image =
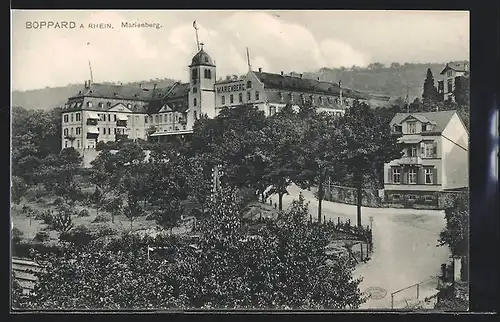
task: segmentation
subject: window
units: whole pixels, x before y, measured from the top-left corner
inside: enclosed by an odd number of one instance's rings
[[[400,169],[398,168],[394,168],[392,169],[393,175],[393,183],[400,183],[401,176]]]
[[[416,184],[417,182],[417,169],[413,168],[410,168],[408,174],[408,182],[411,184]]]
[[[258,100],[260,99],[260,95],[259,91],[256,91],[255,94],[255,100],[259,101]]]
[[[68,136],[68,129],[66,129],[68,128],[64,129],[63,133],[64,131],[64,136]]]
[[[312,94],[310,97],[311,104],[314,104],[314,97]]]
[[[92,102],[88,101],[90,102],[87,102],[87,107],[92,108]]]
[[[170,122],[171,124],[172,120],[172,113],[168,113],[168,122]]]
[[[232,93],[230,96],[230,103],[232,104],[234,102],[234,98]]]
[[[193,87],[193,93],[197,93],[197,87]]]
[[[240,103],[243,102],[243,94],[241,93],[239,93],[239,101]]]
[[[80,113],[76,113],[75,118],[76,116],[76,121],[81,121],[81,114]]]
[[[77,146],[77,148],[80,148],[80,140],[76,140]]]
[[[294,101],[294,97],[293,93],[288,94],[290,95],[290,101],[293,102]]]
[[[225,96],[222,96],[221,99],[222,105],[225,105]]]
[[[101,108],[105,107],[104,106],[104,105],[101,101],[99,104],[98,102],[98,107]]]
[[[139,122],[139,117],[137,114],[135,117],[135,124],[138,124]]]
[[[247,81],[246,86],[247,84],[246,88],[248,89],[251,89],[252,87],[252,82],[251,81]]]
[[[400,125],[395,125],[394,128],[395,133],[396,132],[400,132],[398,133],[402,132],[402,126]]]
[[[68,148],[68,141],[65,140],[65,148]]]
[[[328,97],[327,100],[330,105],[332,102],[332,98],[330,97]]]
[[[111,128],[108,128],[108,135],[111,135]]]
[[[148,121],[148,116],[145,116],[144,119],[144,121],[147,125]],[[115,117],[116,119],[116,114]]]
[[[422,124],[422,132],[428,131],[427,130],[427,124]]]
[[[251,101],[251,92],[247,92],[247,100],[250,101]]]
[[[431,168],[426,168],[425,171],[425,184],[433,184],[433,169]]]
[[[434,157],[434,143],[426,143],[425,146],[425,157],[430,158]]]
[[[275,114],[276,112],[276,107],[274,106],[270,106],[269,109],[269,115],[271,116]]]
[[[400,200],[400,195],[398,194],[394,194],[393,196],[392,194],[392,199],[395,200]]]
[[[136,129],[136,138],[139,138],[140,134],[140,133],[139,129]]]
[[[278,95],[280,101],[283,101],[283,93],[279,92]]]
[[[197,98],[195,98],[197,97],[193,98],[193,106],[197,106]]]
[[[113,115],[114,119],[114,122],[118,121],[117,120],[117,115],[115,114]]]
[[[425,197],[425,201],[433,201],[433,197],[428,195],[426,196]]]
[[[342,115],[342,113],[340,112],[336,112],[336,116],[339,117],[343,116]]]
[[[198,71],[197,69],[193,69],[192,72],[192,78],[193,80],[198,78]]]
[[[448,72],[447,70],[447,77],[452,77],[453,73],[450,69]]]
[[[159,123],[159,116],[157,115],[155,115],[155,123]]]
[[[103,128],[103,135],[106,135],[106,128]]]
[[[69,120],[68,116],[66,113],[64,116],[64,121],[66,124]]]
[[[415,201],[416,200],[416,196],[414,195],[409,195],[408,198],[409,201]]]
[[[111,106],[111,102],[107,102],[107,104],[106,104],[108,108]]]
[[[416,132],[416,123],[412,122],[413,123],[408,123],[408,133],[413,134],[417,133]]]
[[[206,69],[205,72],[205,78],[207,79],[211,79],[211,71],[210,69]]]
[[[319,98],[319,102],[322,106],[324,102],[323,100],[323,97],[320,96]]]
[[[409,152],[410,150],[410,155],[408,156],[412,157],[416,157],[417,155],[417,148],[414,144],[410,149]]]
[[[193,111],[193,115],[195,120],[197,119],[197,111]]]
[[[304,94],[300,94],[300,97],[303,104],[305,102],[305,98]]]
[[[111,114],[108,114],[108,122],[111,122]]]
[[[78,102],[77,105],[77,107],[81,107],[82,106],[82,102]]]
[[[447,93],[452,93],[453,91],[453,81],[452,79],[448,79],[447,84]]]
[[[153,116],[151,116],[153,115],[149,116],[149,122],[152,123],[153,123]]]
[[[71,128],[70,133],[72,137],[74,133],[74,128]]]
[[[81,129],[82,128],[78,127],[76,129],[76,135],[80,135],[81,133]]]
[[[71,122],[74,122],[74,115],[72,114],[70,115],[71,119]]]

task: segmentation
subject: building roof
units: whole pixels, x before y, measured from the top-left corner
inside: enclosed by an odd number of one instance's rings
[[[406,119],[410,116],[414,117],[421,121],[426,121],[423,123],[429,123],[436,124],[432,131],[434,133],[440,133],[444,130],[454,114],[456,114],[456,110],[451,110],[449,111],[426,112],[412,113],[397,113],[391,121],[390,125],[392,126],[395,124],[400,124]]]
[[[266,88],[278,89],[298,92],[331,95],[339,96],[340,90],[339,84],[294,76],[277,74],[264,72],[253,72],[258,79],[263,83]],[[358,99],[369,99],[373,97],[369,94],[346,88],[342,88],[343,97]],[[378,96],[376,97],[379,99],[382,97]]]
[[[168,105],[173,111],[180,112],[185,112],[188,108],[188,96],[190,88],[190,83],[175,83],[167,89],[164,89],[161,96],[154,99],[148,104],[147,113],[152,114],[158,113],[164,105]]]
[[[462,62],[450,62],[446,64],[445,68],[441,71],[441,75],[445,73],[446,71],[451,69],[452,70],[459,72],[468,72],[468,62],[464,61]]]
[[[106,98],[115,99],[138,100],[145,100],[152,99],[154,94],[156,90],[143,88],[136,86],[119,85],[111,84],[92,83],[77,94],[69,98],[84,97],[89,97]]]
[[[212,59],[202,48],[192,59],[191,65],[190,66],[200,65],[204,65],[215,66],[213,61]]]

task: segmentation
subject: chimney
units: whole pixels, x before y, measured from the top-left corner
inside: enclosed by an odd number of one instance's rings
[[[281,74],[282,77],[283,75],[283,71],[282,70],[280,74]]]
[[[300,74],[300,78],[303,78],[303,74]]]
[[[87,81],[85,79],[85,83],[84,88],[87,88]]]
[[[263,72],[262,71],[262,68],[260,66],[258,69],[259,73]]]
[[[144,88],[143,87],[142,83],[139,84],[140,89]]]
[[[226,76],[226,80],[231,80],[231,76]]]
[[[155,83],[153,87],[154,90],[158,89],[157,88],[157,84]]]
[[[320,77],[317,77],[317,81],[320,81]]]

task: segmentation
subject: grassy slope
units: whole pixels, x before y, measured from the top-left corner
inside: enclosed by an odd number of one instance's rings
[[[387,95],[393,98],[402,97],[406,97],[406,86],[409,85],[409,96],[411,100],[421,96],[424,81],[426,74],[427,68],[431,68],[437,85],[437,81],[439,77],[439,72],[444,68],[443,64],[407,64],[397,68],[383,68],[376,70],[361,69],[353,71],[349,70],[333,69],[323,68],[317,72],[304,74],[305,77],[316,78],[320,76],[322,80],[334,82],[342,81],[343,86],[363,91]],[[12,94],[12,106],[21,106],[27,109],[40,109],[49,110],[56,107],[61,106],[66,102],[68,97],[75,95],[83,86],[83,84],[71,84],[65,87],[47,88],[20,92],[15,90]],[[153,87],[153,83],[157,83],[159,87],[164,87],[174,83],[172,79],[161,79],[130,83],[131,86],[137,86],[141,83],[146,87]]]

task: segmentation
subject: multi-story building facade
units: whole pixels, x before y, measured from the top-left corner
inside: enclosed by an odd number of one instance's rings
[[[438,81],[438,94],[440,94],[444,102],[449,99],[454,100],[454,93],[456,78],[462,76],[469,76],[469,62],[449,62],[440,73],[440,78]]]
[[[469,134],[464,124],[456,111],[440,111],[438,112],[412,113],[397,113],[390,123],[393,132],[402,136],[398,140],[402,144],[403,156],[384,165],[384,194],[386,202],[406,204],[422,204],[437,206],[438,198],[436,192],[448,190],[468,188],[468,150]]]
[[[126,137],[132,139],[159,139],[174,135],[190,134],[196,119],[201,115],[215,117],[223,107],[232,107],[244,104],[252,104],[271,116],[286,104],[297,105],[310,103],[320,111],[343,114],[356,98],[364,101],[375,97],[351,89],[341,88],[338,84],[303,78],[300,74],[286,75],[282,72],[278,74],[249,70],[247,74],[241,77],[234,76],[216,81],[216,64],[202,47],[192,59],[189,69],[189,83],[176,83],[165,88],[149,88],[95,83],[88,81],[78,94],[69,98],[63,109],[62,132],[62,148],[72,147],[84,154],[84,162],[86,166],[98,153],[94,149],[99,141],[107,142]],[[377,100],[386,100],[390,98],[377,96]]]

